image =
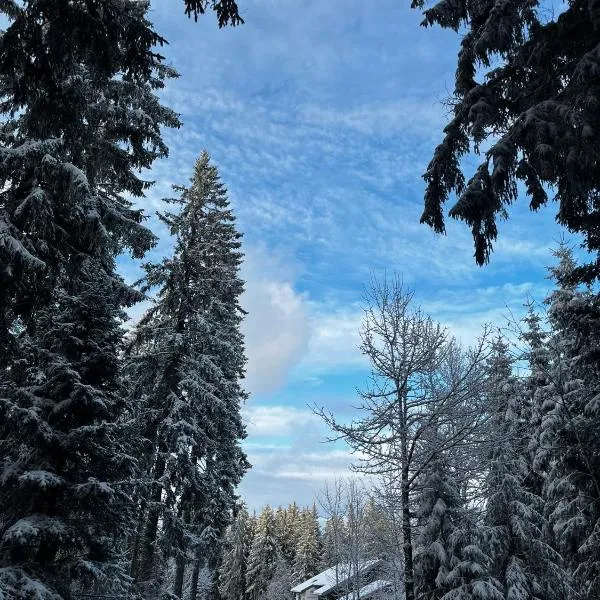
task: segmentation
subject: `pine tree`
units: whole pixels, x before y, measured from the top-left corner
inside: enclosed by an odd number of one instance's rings
[[[528,462],[526,428],[531,424],[525,421],[523,388],[512,372],[512,363],[507,344],[499,338],[493,342],[488,366],[489,374],[488,400],[491,409],[490,428],[493,433],[489,468],[486,485],[486,531],[492,559],[492,574],[502,583],[506,598],[518,600],[540,599],[557,600],[569,597],[568,575],[560,568],[561,558],[546,541],[544,529],[543,500],[535,491],[526,487],[530,466]]]
[[[229,527],[225,540],[225,550],[219,567],[220,575],[220,581],[219,590],[222,600],[244,600],[246,589],[246,562],[248,554],[248,541],[249,517],[246,509],[242,507],[239,511],[233,524]]]
[[[389,554],[390,549],[388,544],[389,526],[385,513],[372,496],[368,500],[365,507],[364,521],[365,539],[365,557],[369,559],[387,559]]]
[[[244,314],[238,302],[244,286],[238,275],[242,258],[239,237],[225,190],[207,152],[203,152],[196,164],[190,188],[179,187],[180,197],[172,202],[181,205],[181,212],[160,215],[176,240],[174,255],[158,264],[146,264],[145,289],[158,288],[156,301],[140,321],[132,335],[128,372],[133,398],[143,404],[143,413],[149,415],[145,434],[152,444],[153,455],[148,474],[152,481],[144,532],[140,546],[138,581],[148,582],[151,578],[160,519],[162,525],[160,540],[164,555],[178,559],[178,570],[174,593],[181,595],[183,566],[192,552],[214,562],[218,542],[230,520],[236,499],[235,489],[249,465],[239,444],[245,433],[239,410],[246,397],[240,383],[244,373],[245,359],[240,324]]]
[[[247,565],[246,578],[247,583],[246,596],[249,600],[262,600],[269,584],[273,577],[279,559],[277,546],[275,518],[272,507],[266,506],[257,519],[255,531]]]
[[[573,274],[577,267],[570,250],[562,247],[555,253],[560,263],[550,270],[558,288],[547,299],[549,320],[553,331],[553,362],[551,375],[554,394],[542,421],[542,440],[550,453],[547,496],[550,518],[559,548],[574,571],[574,575],[584,597],[590,600],[600,595],[600,437],[598,433],[598,424],[600,417],[600,379],[598,355],[600,324],[600,313],[597,296],[588,290],[579,289],[573,282]]]
[[[142,216],[123,195],[142,196],[149,184],[135,174],[166,153],[160,127],[179,125],[175,114],[161,105],[155,93],[174,72],[163,64],[154,47],[163,42],[146,19],[147,3],[125,0],[56,2],[34,0],[26,3],[5,2],[0,9],[9,23],[0,38],[0,91],[5,119],[0,128],[0,262],[7,268],[0,269],[0,431],[1,477],[0,592],[11,598],[65,598],[87,586],[123,588],[127,585],[119,558],[124,530],[129,526],[130,508],[126,484],[134,464],[118,424],[123,414],[117,362],[121,334],[122,309],[140,297],[115,274],[115,255],[127,250],[137,258],[152,245],[154,238],[141,224]]]
[[[548,203],[548,190],[552,190],[559,204],[557,220],[574,232],[581,233],[589,250],[595,253],[600,249],[597,196],[600,188],[600,174],[596,168],[600,155],[600,124],[597,106],[600,101],[600,91],[596,83],[599,58],[597,43],[600,15],[593,0],[563,5],[563,9],[550,14],[543,2],[522,0],[501,4],[490,0],[466,1],[438,0],[425,12],[423,26],[438,25],[461,34],[452,104],[454,115],[444,130],[444,138],[437,148],[424,176],[427,183],[424,212],[421,220],[439,232],[444,231],[443,205],[453,191],[459,198],[449,214],[466,222],[472,231],[477,263],[487,261],[497,234],[497,216],[505,215],[509,205],[516,201],[524,187],[533,211]],[[474,146],[477,153],[482,145],[487,148],[479,167],[466,183],[460,159]],[[595,261],[574,275],[590,281],[600,275],[600,262]],[[426,0],[412,0],[413,7],[424,7]]]
[[[312,510],[308,509],[303,510],[300,516],[298,539],[293,566],[294,581],[303,581],[309,579],[319,572],[319,567],[321,559],[320,538],[320,532],[316,507],[314,504]]]

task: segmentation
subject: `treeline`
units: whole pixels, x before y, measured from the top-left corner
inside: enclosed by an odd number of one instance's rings
[[[234,522],[228,529],[223,545],[222,556],[215,580],[221,600],[292,600],[290,589],[295,585],[307,580],[320,572],[340,564],[351,565],[373,559],[381,560],[385,564],[382,568],[391,573],[391,566],[398,557],[399,543],[393,541],[393,517],[371,492],[354,482],[339,482],[324,491],[321,500],[321,527],[317,507],[299,509],[295,503],[285,508],[280,507],[274,510],[268,505],[257,515],[249,515],[245,508],[240,508]]]
[[[595,291],[574,282],[577,265],[569,248],[562,247],[555,253],[559,263],[549,270],[556,287],[540,308],[530,304],[522,322],[514,324],[509,338],[486,330],[476,345],[465,351],[446,331],[418,309],[411,307],[412,295],[398,278],[374,281],[361,332],[362,349],[372,364],[371,386],[363,391],[359,416],[349,424],[339,423],[334,416],[321,411],[332,427],[363,457],[357,468],[382,478],[382,494],[400,510],[404,584],[407,600],[474,599],[557,600],[600,597],[600,387],[599,353],[600,309]]]

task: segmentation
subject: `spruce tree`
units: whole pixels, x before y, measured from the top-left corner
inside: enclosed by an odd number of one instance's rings
[[[453,30],[461,36],[452,101],[452,117],[425,173],[426,187],[424,212],[421,220],[440,232],[445,230],[443,205],[453,192],[459,199],[450,211],[451,216],[465,221],[471,229],[475,244],[475,256],[478,263],[487,261],[497,234],[497,216],[502,217],[524,188],[533,211],[547,203],[550,190],[558,203],[557,220],[571,231],[581,233],[588,249],[595,254],[600,248],[600,232],[598,228],[600,175],[596,166],[600,157],[600,119],[597,108],[600,101],[600,89],[597,84],[599,56],[597,44],[600,15],[593,0],[567,4],[551,14],[543,2],[521,0],[500,4],[491,0],[464,1],[436,0],[424,12],[423,26],[437,25]],[[481,146],[486,148],[480,164],[467,182],[460,159],[473,148],[478,152]],[[572,275],[589,281],[600,275],[600,262],[596,260]],[[413,0],[412,7],[424,7],[426,0]]]
[[[415,556],[415,595],[418,600],[440,600],[448,590],[443,582],[457,558],[452,555],[452,536],[458,528],[462,527],[467,517],[460,491],[453,478],[451,466],[442,454],[436,454],[434,459],[429,463],[422,478],[417,515],[420,532],[416,541]]]
[[[563,246],[555,254],[560,262],[550,270],[557,286],[548,299],[548,313],[553,332],[552,348],[555,349],[551,374],[554,396],[542,422],[542,439],[550,454],[547,491],[549,515],[559,548],[573,570],[575,579],[584,598],[590,600],[600,595],[600,437],[598,430],[600,415],[600,377],[598,356],[600,324],[600,313],[597,295],[586,289],[581,289],[572,282],[577,266],[569,249]]]
[[[115,274],[115,256],[125,250],[139,258],[155,238],[141,225],[142,215],[124,196],[142,196],[149,184],[135,174],[167,151],[161,137],[161,127],[179,125],[175,114],[161,105],[155,93],[174,72],[164,65],[154,46],[164,42],[146,19],[147,3],[122,0],[101,2],[32,0],[26,3],[5,2],[0,9],[8,22],[0,40],[0,110],[5,118],[0,128],[0,264],[0,361],[3,374],[0,381],[0,440],[2,463],[0,481],[0,592],[11,598],[69,598],[75,590],[127,586],[120,558],[123,531],[129,526],[130,506],[126,487],[135,463],[118,424],[123,414],[117,362],[121,333],[122,309],[141,297]]]
[[[197,20],[199,15],[204,14],[209,8],[215,12],[218,20],[219,28],[228,25],[235,26],[245,23],[239,13],[239,9],[235,0],[184,0],[185,6],[185,12],[190,18],[193,14],[195,20]]]
[[[316,507],[314,504],[312,509],[306,509],[302,511],[300,518],[298,538],[293,565],[293,571],[294,581],[303,581],[309,579],[319,572],[319,567],[321,560],[320,537],[320,532]]]
[[[292,565],[294,560],[297,543],[297,530],[299,515],[299,511],[295,502],[286,508],[278,507],[275,517],[276,519],[276,527],[279,550],[283,558],[287,561],[288,565]]]
[[[180,206],[180,212],[159,215],[176,239],[173,256],[157,264],[147,264],[144,290],[157,288],[156,301],[135,327],[129,348],[128,371],[132,399],[141,404],[146,417],[145,433],[153,449],[152,460],[147,466],[152,485],[146,504],[145,524],[135,576],[139,582],[151,581],[157,539],[166,557],[175,557],[179,563],[174,592],[181,596],[183,569],[191,554],[215,564],[218,542],[231,518],[236,498],[235,489],[249,465],[239,443],[246,436],[239,409],[247,396],[240,384],[246,362],[240,325],[244,314],[238,302],[244,287],[238,275],[241,261],[240,238],[224,187],[206,151],[196,163],[190,188],[177,187],[179,198],[169,201]],[[159,521],[163,529],[158,537]]]
[[[561,558],[546,541],[542,498],[526,485],[531,466],[527,459],[528,441],[525,428],[531,425],[525,419],[526,415],[523,388],[512,372],[512,360],[508,351],[508,345],[499,337],[493,344],[488,364],[489,375],[488,400],[491,412],[490,427],[492,432],[490,462],[486,484],[486,532],[492,560],[492,573],[503,586],[505,597],[516,600],[556,600],[568,598],[570,588],[567,575],[560,566]]]
[[[283,556],[280,555],[277,561],[276,567],[272,578],[267,588],[265,596],[265,600],[293,600],[293,596],[291,589],[293,586],[293,579],[291,570],[289,565]]]
[[[274,513],[270,506],[266,506],[258,517],[251,548],[248,558],[246,577],[247,584],[246,591],[247,600],[262,600],[269,584],[273,577],[279,558],[276,535],[276,526]]]
[[[220,573],[219,593],[223,600],[244,600],[246,591],[246,564],[248,553],[248,540],[249,517],[246,509],[242,507],[238,512],[235,520],[229,528],[225,538],[223,554],[219,569]]]
[[[462,521],[461,526],[455,528],[449,536],[448,567],[439,572],[436,582],[439,587],[445,591],[440,600],[506,600],[501,585],[490,573],[490,559],[484,550],[485,545],[481,531],[468,515]]]
[[[526,425],[524,433],[527,441],[525,458],[528,472],[525,482],[526,488],[541,497],[544,493],[544,485],[547,474],[547,454],[542,444],[542,421],[544,413],[548,408],[547,400],[552,394],[550,375],[551,354],[548,345],[548,333],[542,329],[542,319],[535,311],[533,305],[529,303],[527,313],[523,320],[524,328],[520,334],[521,341],[525,343],[525,357],[529,371],[524,385],[525,403],[523,414],[523,420]]]
[[[346,533],[346,525],[343,518],[339,515],[332,514],[326,522],[323,533],[323,548],[321,562],[322,569],[326,569],[332,567],[344,561],[347,549]]]

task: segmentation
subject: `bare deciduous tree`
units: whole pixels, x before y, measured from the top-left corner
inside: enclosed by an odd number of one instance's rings
[[[452,449],[458,452],[470,444],[473,433],[486,414],[481,410],[487,335],[485,330],[475,347],[466,351],[438,324],[419,309],[412,306],[413,292],[405,288],[398,274],[380,280],[373,278],[367,292],[364,318],[360,333],[362,353],[370,360],[371,372],[368,386],[359,392],[361,403],[357,408],[360,416],[347,424],[338,422],[331,413],[321,408],[316,410],[337,435],[334,439],[344,439],[360,458],[353,468],[359,471],[387,476],[397,489],[401,504],[403,548],[406,600],[414,600],[414,591],[411,501],[424,468],[439,453]],[[444,448],[422,443],[432,428],[445,431]]]

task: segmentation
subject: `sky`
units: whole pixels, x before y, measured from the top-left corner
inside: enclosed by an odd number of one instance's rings
[[[241,303],[249,313],[244,324],[248,359],[246,386],[251,395],[243,411],[249,437],[243,444],[253,466],[238,490],[252,511],[268,504],[311,504],[327,481],[348,474],[353,458],[344,444],[325,442],[331,434],[310,407],[324,407],[344,421],[356,414],[357,390],[364,386],[370,368],[358,348],[365,286],[371,277],[397,272],[415,292],[415,302],[467,345],[477,338],[483,324],[505,325],[508,313],[520,314],[527,297],[541,301],[551,287],[545,272],[562,231],[554,224],[555,205],[530,214],[525,197],[511,208],[509,221],[500,223],[500,236],[489,266],[475,266],[470,232],[459,223],[448,222],[447,236],[438,236],[419,223],[424,187],[422,176],[449,116],[445,101],[451,92],[459,37],[450,32],[420,27],[421,15],[399,0],[238,0],[245,25],[219,30],[212,15],[188,21],[180,0],[152,0],[150,19],[169,43],[161,52],[180,74],[161,94],[165,103],[181,114],[182,129],[164,132],[171,156],[156,163],[150,177],[157,182],[144,202],[148,215],[162,208],[161,198],[171,196],[170,185],[188,183],[196,157],[206,148],[219,169],[243,234],[245,294]],[[150,260],[169,253],[172,241],[153,217],[149,224],[160,237],[159,246],[147,256]],[[131,280],[139,272],[137,263],[121,260],[122,273]],[[475,156],[467,158],[464,167],[470,174],[477,164]]]

